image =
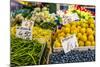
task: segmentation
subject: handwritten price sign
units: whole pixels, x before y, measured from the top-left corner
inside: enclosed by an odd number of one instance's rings
[[[32,29],[30,28],[21,27],[17,27],[16,30],[17,30],[16,35],[16,37],[24,39],[27,39],[32,40]]]
[[[78,17],[77,13],[71,13],[73,14],[65,15],[63,17],[63,25],[67,24],[68,23],[72,23],[70,22],[75,21],[79,20],[79,15]]]
[[[64,50],[65,54],[66,53],[75,48],[79,46],[78,45],[77,39],[75,35],[71,35],[71,36],[65,38],[61,40],[62,46]]]
[[[31,28],[34,24],[34,22],[29,20],[23,20],[22,23],[22,27]]]

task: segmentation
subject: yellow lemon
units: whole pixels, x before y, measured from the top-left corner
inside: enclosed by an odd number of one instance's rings
[[[92,41],[91,44],[93,46],[97,45],[96,44],[95,41]]]
[[[84,22],[81,26],[84,28],[88,27],[87,26],[86,22],[85,24]]]
[[[81,29],[81,26],[77,26],[78,29]]]
[[[91,46],[91,42],[90,41],[86,41],[85,44],[85,46]]]
[[[80,21],[75,23],[77,24],[78,27],[81,23]]]
[[[71,34],[77,34],[77,30],[71,30]]]
[[[72,25],[70,29],[71,31],[76,29],[76,26],[74,25]]]
[[[59,41],[57,39],[54,44],[55,47],[61,47],[61,45]]]
[[[76,28],[77,33],[80,31],[78,30],[80,29]]]
[[[89,35],[88,38],[89,41],[94,41],[94,36],[93,35]]]
[[[81,33],[77,33],[78,40],[79,39],[80,39],[82,35]]]
[[[72,26],[70,24],[66,24],[63,26],[70,28]]]
[[[86,29],[85,28],[81,28],[80,31],[81,33],[85,33]]]
[[[91,28],[87,28],[86,33],[87,31],[87,35],[89,35],[93,34],[93,30]]]
[[[91,23],[90,26],[90,28],[94,29],[95,27],[94,23]]]
[[[70,33],[70,28],[66,27],[64,32],[66,33]]]
[[[82,35],[81,38],[81,40],[85,42],[86,40],[87,42],[87,36],[86,35]]]
[[[82,46],[84,46],[84,42],[80,40],[79,39],[79,44],[80,48]]]
[[[88,19],[88,22],[89,24],[94,23],[94,19],[93,18],[89,18],[91,19]]]
[[[87,36],[87,33],[86,33],[81,34]]]

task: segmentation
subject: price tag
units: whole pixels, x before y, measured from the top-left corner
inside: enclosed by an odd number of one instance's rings
[[[63,18],[63,25],[68,24],[66,23],[71,23],[73,21],[79,20],[79,15],[78,17],[77,13],[73,13],[73,14],[64,15]]]
[[[66,53],[75,48],[79,46],[78,45],[77,39],[75,35],[70,35],[72,36],[69,36],[61,40],[62,46],[64,50],[65,54]]]
[[[71,22],[72,20],[71,21],[71,16],[67,15],[64,15],[63,18],[63,25],[64,25]]]
[[[31,28],[32,28],[32,27],[34,24],[34,22],[29,20],[23,20],[22,23],[22,27]]]
[[[71,16],[71,20],[74,21],[79,20],[79,15],[78,17],[77,13],[74,13],[69,16]]]
[[[24,39],[27,39],[32,40],[32,29],[30,28],[21,27],[17,27],[16,32],[17,30],[16,35],[16,37]]]

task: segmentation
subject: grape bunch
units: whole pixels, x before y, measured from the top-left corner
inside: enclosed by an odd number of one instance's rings
[[[88,62],[95,61],[95,50],[91,50],[90,49],[82,51],[77,50],[73,50],[65,54],[64,51],[62,51],[58,53],[56,52],[51,54],[49,58],[49,63],[51,64],[55,64],[68,63],[82,62]]]

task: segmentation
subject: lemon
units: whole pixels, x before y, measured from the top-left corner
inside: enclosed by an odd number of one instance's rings
[[[61,47],[61,45],[59,41],[57,39],[54,44],[55,47]]]
[[[85,42],[86,40],[87,42],[87,36],[86,35],[82,35],[81,38],[81,40]]]
[[[70,28],[72,26],[70,24],[66,24],[63,26]]]
[[[71,30],[73,30],[77,28],[75,27],[77,26],[73,25],[71,26]]]
[[[78,29],[81,29],[81,26],[77,26]]]
[[[84,46],[84,42],[80,40],[79,39],[79,44],[80,48],[82,46]]]
[[[91,23],[90,26],[90,28],[94,29],[95,27],[94,23]]]
[[[86,29],[85,28],[81,28],[80,31],[81,33],[85,33]]]
[[[91,46],[91,42],[90,41],[86,41],[85,44],[85,46]]]
[[[89,35],[88,38],[89,41],[93,41],[94,40],[94,36],[93,35]]]
[[[81,33],[77,33],[78,40],[79,39],[80,39],[82,35]]]
[[[91,44],[93,46],[95,46],[95,41],[92,41]]]
[[[93,18],[89,18],[91,19],[88,19],[88,22],[89,24],[94,23],[94,19]]]
[[[84,22],[81,26],[84,28],[88,27],[87,26],[86,22],[85,24]]]
[[[71,30],[71,34],[77,34],[77,30]]]
[[[93,30],[91,28],[87,28],[86,33],[87,31],[87,35],[89,35],[93,34]]]
[[[80,29],[76,28],[77,33],[80,31],[78,30]]]
[[[88,26],[90,25],[86,24],[86,28],[88,28]]]
[[[82,23],[80,21],[76,23],[77,25],[78,26]]]
[[[66,27],[64,32],[66,33],[70,33],[70,28]]]
[[[87,33],[86,33],[81,34],[87,36]]]

